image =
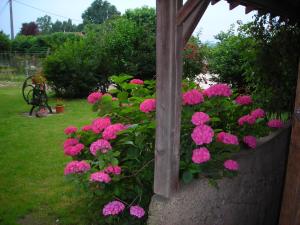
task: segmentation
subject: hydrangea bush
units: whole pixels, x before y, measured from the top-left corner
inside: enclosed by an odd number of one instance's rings
[[[114,87],[110,89],[108,93],[95,92],[90,94],[87,99],[92,106],[94,111],[98,113],[98,117],[81,128],[70,126],[65,129],[67,139],[63,145],[65,155],[71,156],[73,160],[66,165],[64,173],[67,177],[74,180],[91,194],[91,208],[95,213],[98,224],[145,224],[148,207],[152,194],[154,163],[155,117],[156,104],[155,95],[155,82],[135,79],[128,75],[110,77]],[[234,160],[233,154],[240,151],[241,147],[251,151],[256,147],[256,139],[266,135],[273,129],[281,128],[284,124],[278,120],[268,121],[263,109],[257,108],[253,102],[251,96],[238,96],[227,84],[220,84],[214,85],[205,90],[201,90],[197,84],[185,80],[182,85],[182,111],[180,165],[180,177],[185,182],[190,182],[196,178],[207,178],[213,185],[218,178],[235,176],[239,168],[238,162]]]

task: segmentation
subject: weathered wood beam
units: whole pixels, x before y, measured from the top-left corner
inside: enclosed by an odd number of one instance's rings
[[[245,14],[247,14],[256,9],[255,8],[255,7],[250,6],[246,6],[245,9]]]
[[[179,10],[182,6],[182,0],[156,0],[157,20],[156,53],[156,72],[157,76],[156,93],[156,129],[155,152],[154,192],[160,195],[169,198],[177,189],[179,184],[180,138],[181,113],[182,101],[181,92],[182,70],[182,58],[183,46],[182,25],[176,25],[176,18]]]
[[[211,0],[211,5],[214,5],[220,1],[221,0]]]
[[[300,162],[300,102],[300,60],[299,62],[297,87],[296,91],[295,108],[295,112],[292,123],[292,129],[288,161],[284,191],[280,218],[279,225],[300,225]]]
[[[177,25],[181,25],[189,16],[193,11],[201,2],[200,0],[188,0],[180,9],[177,16]]]
[[[238,6],[239,6],[239,3],[234,1],[227,2],[229,3],[229,9],[232,10]]]
[[[200,3],[189,16],[187,20],[184,22],[183,27],[183,35],[184,45],[186,44],[191,36],[197,25],[202,17],[210,2],[210,0],[199,0]]]

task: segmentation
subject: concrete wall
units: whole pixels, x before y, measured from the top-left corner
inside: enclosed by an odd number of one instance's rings
[[[207,180],[203,179],[196,180],[190,184],[186,185],[182,184],[178,192],[170,199],[165,199],[156,195],[152,199],[150,206],[148,224],[151,225],[277,225],[280,207],[286,160],[289,142],[290,128],[286,127],[258,141],[258,147],[254,150],[249,149],[244,150],[233,157],[240,163],[240,171],[238,176],[232,179],[226,178],[218,181],[219,189],[214,188],[208,184]]]

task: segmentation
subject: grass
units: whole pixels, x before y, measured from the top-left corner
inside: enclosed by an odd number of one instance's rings
[[[63,131],[65,127],[71,124],[75,125],[79,127],[90,122],[96,115],[91,111],[91,107],[87,104],[85,100],[79,100],[65,101],[66,109],[64,114],[53,115],[45,118],[26,117],[23,112],[28,112],[30,108],[23,100],[21,94],[21,82],[18,85],[0,88],[0,169],[0,224],[10,225],[21,224],[29,225],[78,224],[88,225],[85,216],[86,204],[84,196],[75,194],[75,188],[74,184],[67,182],[63,175],[63,170],[66,163],[71,159],[64,156],[61,146],[65,138]]]

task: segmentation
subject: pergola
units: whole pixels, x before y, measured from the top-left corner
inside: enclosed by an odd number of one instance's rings
[[[179,165],[181,110],[182,99],[181,94],[182,68],[182,52],[184,47],[203,15],[209,4],[215,5],[219,0],[187,0],[184,5],[182,0],[156,0],[157,20],[157,36],[156,42],[157,66],[156,70],[157,76],[157,104],[156,115],[157,125],[156,132],[155,167],[154,192],[159,195],[168,198],[178,189],[179,183]],[[288,164],[284,196],[281,213],[280,225],[300,225],[300,219],[300,120],[293,118],[293,123]],[[259,14],[269,13],[273,16],[279,16],[285,20],[300,20],[300,0],[227,0],[230,11],[239,5],[245,6],[245,14],[257,9]],[[295,109],[300,108],[300,65],[299,67],[298,82],[295,105]]]

